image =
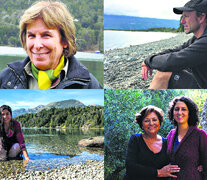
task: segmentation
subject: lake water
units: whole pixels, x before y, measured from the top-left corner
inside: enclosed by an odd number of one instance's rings
[[[103,60],[104,57],[103,54],[91,53],[81,52],[77,52],[77,53],[75,56],[82,64],[86,66],[89,70],[97,79],[102,86],[103,86],[103,73],[104,69]],[[23,48],[12,47],[0,46],[0,70],[4,69],[6,67],[7,63],[15,61],[22,60],[26,57],[26,54]]]
[[[176,33],[160,32],[143,32],[125,31],[119,31],[105,30],[104,33],[104,50],[106,50],[118,48],[128,47],[131,45],[137,45],[147,43],[164,39],[167,39],[171,37],[175,37],[177,35]]]
[[[23,129],[23,133],[28,153],[31,160],[27,164],[27,165],[23,167],[23,161],[16,161],[16,163],[20,168],[24,168],[24,170],[34,171],[35,170],[49,170],[58,167],[63,167],[72,164],[77,163],[84,162],[88,160],[104,160],[104,151],[100,149],[92,149],[80,148],[78,145],[78,141],[82,139],[97,136],[104,136],[104,130],[90,130],[87,132],[77,129],[67,129],[63,130],[47,129]],[[2,172],[3,168],[2,163],[8,163],[3,167],[12,166],[13,161],[8,162],[0,162],[1,170]],[[8,172],[8,167],[4,169]],[[15,166],[15,170],[19,170]],[[12,167],[11,171],[15,171]]]

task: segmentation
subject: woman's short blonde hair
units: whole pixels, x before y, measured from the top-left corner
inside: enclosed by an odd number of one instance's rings
[[[25,11],[20,20],[20,39],[23,47],[26,51],[26,41],[27,25],[32,23],[33,22],[37,19],[42,19],[48,28],[53,29],[57,28],[59,30],[61,37],[61,42],[66,44],[67,42],[68,46],[67,48],[63,50],[65,57],[70,57],[70,56],[75,54],[77,50],[75,34],[75,26],[73,20],[73,18],[69,12],[66,7],[62,2],[54,1],[38,1]]]

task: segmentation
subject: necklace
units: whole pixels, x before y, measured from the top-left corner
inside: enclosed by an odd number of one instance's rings
[[[4,124],[4,130],[7,135],[9,132],[10,127],[10,123],[7,125],[8,124]]]

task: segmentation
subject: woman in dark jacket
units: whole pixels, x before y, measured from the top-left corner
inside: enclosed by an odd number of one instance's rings
[[[128,146],[126,158],[126,174],[124,178],[126,180],[156,180],[161,178],[159,177],[175,177],[177,176],[170,173],[179,172],[179,167],[176,165],[168,165],[168,161],[166,152],[167,150],[167,140],[157,134],[163,121],[163,111],[159,108],[150,105],[143,108],[139,113],[135,115],[135,119],[144,133],[142,134],[138,134],[132,135],[129,141]]]
[[[176,129],[171,130],[168,136],[168,142],[167,153],[171,164],[177,164],[180,168],[180,172],[176,174],[177,178],[172,178],[170,179],[183,180],[202,180],[207,179],[207,135],[205,131],[197,128],[196,126],[199,120],[198,116],[199,112],[197,106],[190,98],[182,96],[183,97],[176,97],[170,102],[170,106],[168,112],[168,117],[173,123],[176,127]],[[203,168],[203,171],[201,172],[198,171],[198,167],[200,164]]]
[[[8,67],[1,71],[0,76],[0,88],[3,89],[102,89],[102,87],[94,76],[89,72],[87,68],[80,63],[75,57],[77,49],[76,45],[75,28],[72,15],[69,12],[64,4],[58,1],[38,1],[25,11],[20,20],[20,39],[23,47],[28,55],[25,60],[13,62],[8,64]]]

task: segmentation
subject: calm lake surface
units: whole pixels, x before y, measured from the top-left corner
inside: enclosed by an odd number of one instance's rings
[[[97,79],[102,86],[103,86],[103,73],[104,69],[103,60],[104,57],[103,54],[89,53],[81,52],[77,52],[77,53],[75,56],[79,61],[89,69],[89,72],[93,74]],[[0,46],[0,71],[6,67],[7,63],[11,62],[25,59],[26,55],[25,51],[21,48],[9,47]]]
[[[118,48],[128,47],[131,45],[137,45],[147,43],[164,39],[169,39],[167,38],[173,37],[177,35],[176,33],[160,32],[143,32],[125,31],[105,30],[104,33],[104,50],[106,50]]]
[[[90,130],[86,132],[78,129],[67,129],[63,130],[49,129],[22,129],[28,153],[31,160],[27,164],[24,168],[23,165],[23,161],[16,161],[15,163],[20,167],[30,171],[39,170],[37,171],[44,170],[49,170],[58,167],[63,167],[73,163],[77,163],[84,162],[88,160],[104,160],[104,151],[100,149],[92,149],[80,148],[78,145],[78,141],[82,139],[97,136],[104,136],[104,130]],[[4,169],[1,167],[6,167],[4,171],[9,171],[8,164],[11,168],[15,161],[8,161],[6,165],[2,166],[0,161],[1,171]],[[13,168],[10,169],[13,171]]]

